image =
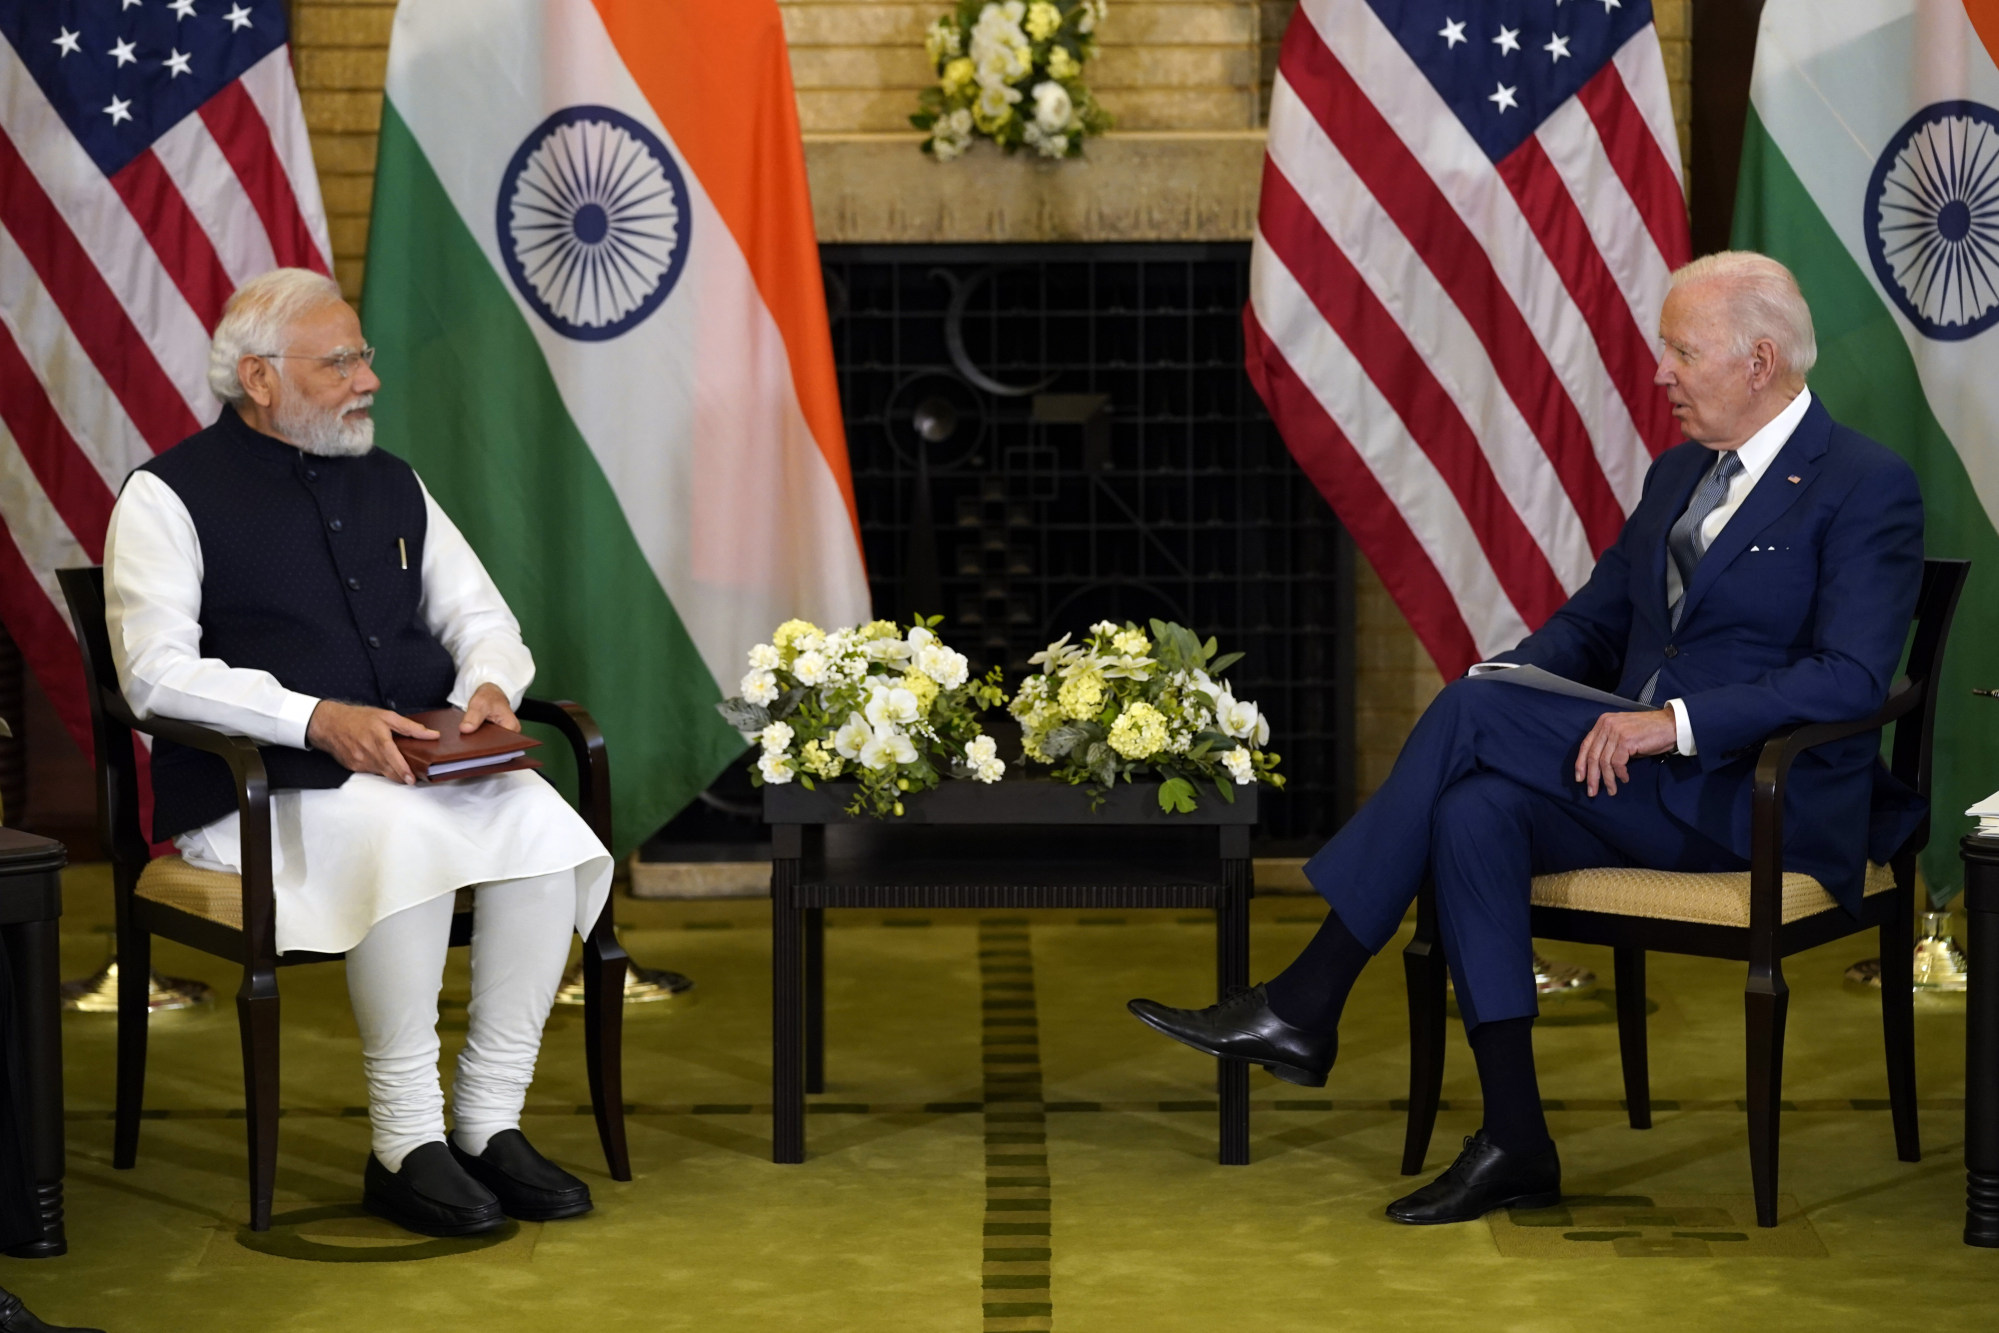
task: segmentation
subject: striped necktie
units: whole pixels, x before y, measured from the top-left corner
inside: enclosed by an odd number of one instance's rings
[[[1745,469],[1736,451],[1723,452],[1697,487],[1686,509],[1670,530],[1667,541],[1668,551],[1680,574],[1681,593],[1669,606],[1670,626],[1677,631],[1696,568],[1707,551],[1708,540],[1703,530],[1705,521],[1726,497],[1732,480]],[[1655,671],[1639,693],[1639,702],[1651,704],[1660,673]]]

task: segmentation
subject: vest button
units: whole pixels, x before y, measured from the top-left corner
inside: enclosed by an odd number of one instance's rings
[[[361,584],[358,578],[350,577],[346,580],[346,584],[349,589],[356,591],[360,590]]]
[[[378,648],[382,645],[378,636],[370,635],[365,642],[372,648]]]
[[[317,480],[318,474],[316,470],[312,469],[307,469],[304,473],[305,478],[309,483]]]
[[[385,705],[389,710],[394,711],[398,709],[397,701],[393,698],[389,698],[385,700]]]
[[[1664,650],[1664,656],[1670,659],[1678,656],[1679,651],[1675,645],[1667,645]]]
[[[335,532],[340,532],[343,528],[343,522],[337,518],[329,521],[329,529]]]

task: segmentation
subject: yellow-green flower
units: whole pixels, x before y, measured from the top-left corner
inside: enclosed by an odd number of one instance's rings
[[[1036,0],[1028,6],[1024,25],[1029,36],[1036,41],[1045,41],[1058,30],[1062,22],[1061,12],[1055,5],[1042,0]]]
[[[1141,701],[1127,706],[1113,724],[1107,740],[1113,749],[1128,759],[1141,760],[1149,758],[1167,745],[1168,731],[1165,716],[1151,705]]]
[[[919,671],[911,671],[903,675],[900,680],[902,687],[912,692],[916,697],[920,713],[927,714],[939,691],[939,684],[927,675]]]
[[[1063,684],[1058,692],[1057,701],[1063,714],[1070,718],[1080,720],[1092,717],[1101,709],[1105,694],[1105,679],[1093,669],[1083,669],[1070,676]]]
[[[795,640],[806,635],[823,635],[823,631],[810,622],[800,619],[791,619],[780,625],[773,636],[772,641],[776,647],[782,649],[790,647]]]
[[[970,58],[962,56],[951,60],[944,66],[941,78],[942,91],[947,98],[955,98],[971,85],[977,68]]]
[[[800,762],[803,767],[815,776],[825,779],[837,777],[842,767],[841,757],[835,752],[830,750],[818,739],[806,743],[803,749]]]
[[[1119,652],[1135,656],[1140,656],[1148,652],[1151,646],[1150,641],[1144,633],[1135,629],[1118,631],[1112,638],[1112,644]]]
[[[1047,66],[1050,77],[1059,81],[1066,81],[1079,77],[1082,67],[1065,46],[1057,45],[1050,49]]]

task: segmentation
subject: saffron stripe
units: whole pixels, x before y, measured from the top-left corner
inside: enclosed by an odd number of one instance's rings
[[[1328,237],[1281,171],[1267,161],[1263,180],[1260,228],[1267,242],[1296,278],[1322,316],[1354,354],[1417,445],[1430,458],[1449,487],[1509,599],[1528,624],[1538,624],[1566,601],[1566,592],[1543,551],[1500,488],[1472,430],[1393,315],[1379,302],[1343,251]]]
[[[199,114],[238,177],[271,240],[274,254],[281,266],[301,267],[328,274],[329,268],[310,231],[262,115],[241,82],[232,83],[201,106]]]
[[[1595,551],[1607,548],[1620,530],[1625,515],[1601,467],[1580,414],[1473,232],[1309,22],[1291,23],[1279,63],[1288,82],[1384,209],[1391,215],[1476,330],[1492,361],[1495,374],[1528,422],[1562,480]]]
[[[0,132],[0,220],[26,256],[95,365],[155,453],[197,431],[200,425],[156,359],[140,350],[148,347],[124,308],[24,161],[12,138]]]
[[[220,321],[224,305],[235,287],[209,237],[155,153],[149,148],[108,179],[144,232],[160,262],[205,327],[212,331]]]
[[[104,536],[114,498],[57,414],[47,392],[27,362],[10,329],[0,321],[0,417],[61,520],[93,562],[101,562]]]
[[[1680,441],[1680,433],[1663,396],[1652,386],[1653,358],[1651,341],[1635,323],[1629,302],[1594,241],[1583,216],[1539,139],[1531,136],[1498,165],[1499,174],[1515,198],[1541,246],[1586,321],[1603,360],[1649,452],[1656,455]]]
[[[1614,170],[1634,201],[1668,267],[1674,270],[1692,259],[1690,235],[1679,178],[1649,128],[1615,63],[1606,64],[1577,94],[1604,144]]]
[[[1447,674],[1458,674],[1480,658],[1476,642],[1449,587],[1400,511],[1336,422],[1263,329],[1252,306],[1244,311],[1247,374],[1274,417],[1286,423],[1286,444],[1322,495],[1326,496],[1439,668]]]

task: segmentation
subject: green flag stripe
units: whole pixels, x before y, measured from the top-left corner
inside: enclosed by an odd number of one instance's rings
[[[1999,686],[1982,665],[1999,658],[1999,601],[1979,592],[1999,571],[1999,535],[1978,499],[1955,446],[1932,413],[1908,345],[1870,278],[1854,261],[1752,108],[1747,119],[1733,234],[1735,246],[1767,252],[1792,268],[1811,307],[1821,355],[1810,385],[1836,419],[1896,449],[1919,473],[1925,504],[1927,554],[1937,558],[1970,558],[1974,570],[1954,622],[1937,709],[1933,833],[1922,863],[1935,895],[1952,893],[1962,882],[1955,837],[1971,828],[1961,811],[1999,786],[1999,701],[1974,698],[1972,686]]]
[[[418,143],[391,103],[384,104],[363,308],[385,386],[377,417],[378,443],[410,461],[477,551],[517,617],[537,662],[536,695],[574,699],[590,710],[605,732],[611,764],[617,856],[651,834],[706,786],[743,748],[742,739],[714,710],[718,688],[630,531],[613,490],[564,406],[542,354],[502,281],[453,207]]]

